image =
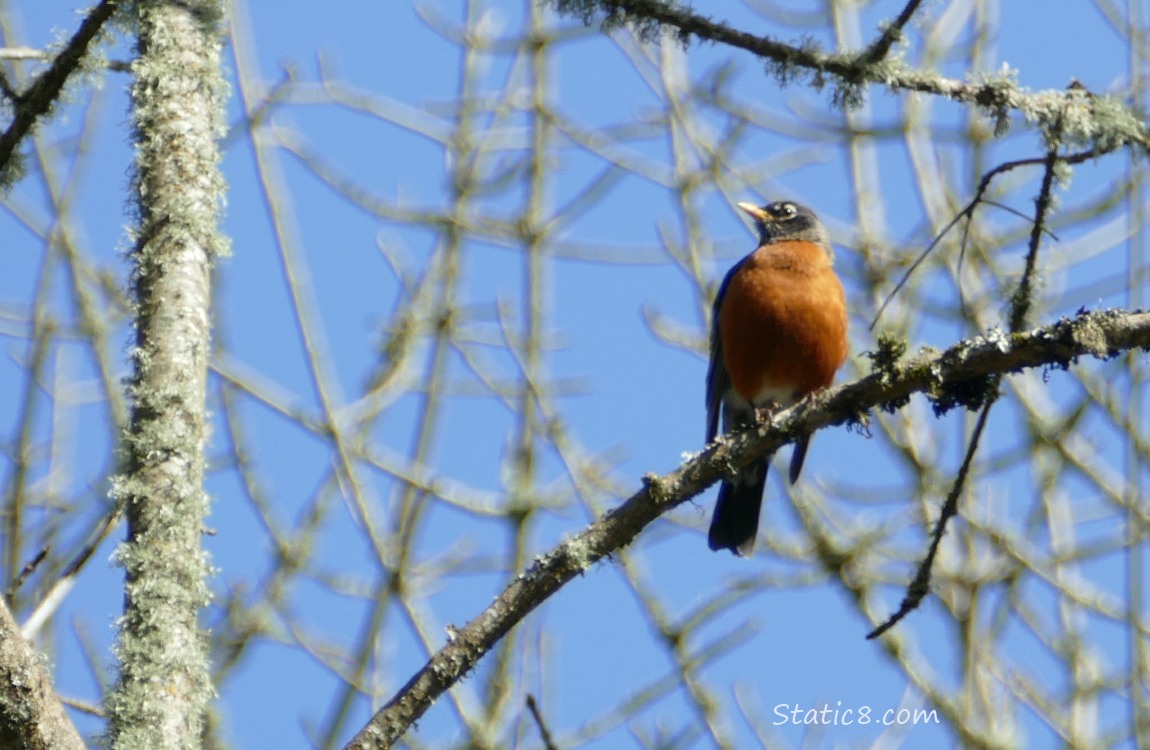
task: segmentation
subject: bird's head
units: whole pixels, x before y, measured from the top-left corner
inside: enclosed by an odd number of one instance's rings
[[[807,241],[818,243],[831,253],[831,244],[828,233],[812,210],[802,205],[789,201],[775,201],[759,207],[747,202],[741,202],[736,205],[754,218],[761,244],[792,240]]]

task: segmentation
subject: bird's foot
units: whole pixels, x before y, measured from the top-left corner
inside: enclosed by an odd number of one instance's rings
[[[770,426],[773,424],[773,414],[779,409],[779,404],[774,403],[755,407],[755,414],[757,422],[761,425]]]

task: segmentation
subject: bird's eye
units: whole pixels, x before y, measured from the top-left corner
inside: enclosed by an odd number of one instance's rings
[[[794,217],[797,213],[797,208],[794,203],[786,202],[782,202],[772,205],[772,213],[782,219],[789,219]]]

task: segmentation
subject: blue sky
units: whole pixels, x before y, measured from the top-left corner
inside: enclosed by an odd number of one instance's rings
[[[671,190],[625,173],[607,199],[559,230],[544,264],[548,375],[574,387],[554,401],[582,455],[599,457],[624,497],[646,472],[666,472],[702,445],[704,357],[655,339],[646,322],[653,315],[702,343],[704,301],[696,284],[660,248],[660,235],[686,242]],[[754,746],[750,730],[734,709],[734,695],[770,720],[794,708],[894,709],[924,705],[881,644],[863,640],[870,628],[841,586],[822,578],[780,588],[768,581],[812,570],[770,554],[747,560],[709,553],[703,538],[713,491],[655,523],[624,554],[628,569],[648,583],[671,618],[684,616],[718,592],[746,580],[758,591],[699,631],[708,638],[751,624],[745,643],[700,671],[739,747]],[[713,282],[754,243],[749,228],[728,201],[792,197],[814,206],[831,227],[852,307],[852,356],[839,381],[867,369],[868,324],[881,297],[864,291],[852,165],[832,127],[842,123],[826,92],[779,88],[748,54],[698,45],[668,53],[697,82],[719,66],[730,65],[731,91],[797,130],[749,132],[732,155],[734,162],[775,164],[761,183],[727,194],[701,189],[694,205],[705,227],[704,274]],[[247,20],[224,57],[233,88],[228,119],[241,121],[238,49],[271,86],[289,66],[301,82],[316,81],[321,63],[348,91],[373,94],[377,107],[446,116],[458,92],[459,49],[432,31],[427,19],[462,20],[459,0],[423,3],[237,3]],[[306,273],[338,404],[353,401],[378,363],[378,344],[401,289],[384,251],[413,271],[425,268],[439,238],[430,231],[356,210],[282,148],[273,157],[290,196],[286,223]],[[526,622],[517,637],[536,642],[550,661],[541,679],[528,659],[524,678],[561,738],[672,668],[619,563],[602,563],[574,582]],[[219,340],[245,372],[257,373],[303,411],[317,415],[319,406],[248,139],[231,140],[222,163],[230,188],[225,228],[234,251],[218,268]],[[449,166],[441,145],[408,129],[305,96],[270,119],[277,132],[295,134],[346,176],[394,209],[447,211]],[[835,501],[857,527],[905,525],[883,570],[891,576],[879,614],[895,608],[924,543],[919,514],[941,503],[941,493],[918,496],[890,442],[837,428],[816,435],[796,503],[847,487],[856,502]],[[991,5],[999,23],[983,69],[1010,65],[1026,88],[1064,88],[1074,76],[1095,92],[1125,90],[1127,50],[1092,4],[1021,1]],[[239,747],[307,747],[310,729],[324,724],[340,684],[294,643],[262,642],[221,690],[222,736]],[[98,95],[80,89],[42,137],[66,150],[90,114],[99,123],[77,192],[78,240],[98,265],[123,280],[128,173],[127,76],[109,72]],[[587,129],[647,121],[659,105],[628,46],[550,16],[547,24],[573,29],[554,55],[549,99],[563,116]],[[334,461],[324,442],[249,398],[240,405],[275,515],[286,527],[298,523]],[[514,416],[495,400],[460,396],[445,405],[429,461],[437,472],[497,499],[502,495]],[[219,460],[209,479],[215,589],[259,586],[269,567],[267,535],[229,467],[216,378],[212,391],[217,420],[209,453]],[[90,701],[98,694],[79,645],[86,639],[105,668],[121,599],[110,544],[89,566],[52,632],[60,691]],[[1111,212],[1101,220],[1065,229],[1045,279],[1050,316],[1122,302],[1123,243],[1099,252],[1073,244],[1122,214]],[[907,146],[894,140],[873,146],[878,193],[866,222],[883,241],[880,250],[914,256],[934,235]],[[472,236],[464,243],[458,304],[473,312],[477,337],[498,336],[500,305],[518,310],[525,292],[520,249]],[[42,173],[35,167],[0,217],[9,266],[0,277],[0,310],[25,315],[42,260],[43,244],[20,226],[20,210],[42,225],[48,215]],[[110,439],[106,408],[80,399],[69,410],[74,493],[91,497],[90,518],[99,517]],[[299,580],[285,600],[316,641],[351,646],[371,609],[366,602]],[[416,548],[430,558],[454,549],[500,554],[506,524],[454,511],[440,503],[429,508]],[[933,596],[899,628],[942,684],[955,685],[960,671],[954,621]],[[470,620],[502,587],[507,575],[483,569],[446,578],[421,604],[429,621],[441,626]],[[316,543],[322,569],[357,587],[372,583],[370,552],[349,513],[333,513]],[[944,256],[923,270],[934,307],[907,324],[911,345],[945,346],[973,328],[952,314],[957,299]],[[934,109],[928,138],[941,181],[973,191],[978,169],[969,152],[943,138],[945,127],[964,124],[965,112],[951,103],[919,100]],[[1035,509],[1037,466],[989,475],[972,495],[988,515],[1024,521]],[[388,611],[377,647],[388,668],[375,676],[384,699],[427,659],[401,614]],[[548,211],[565,204],[604,168],[603,161],[571,146],[548,162]],[[76,21],[71,3],[24,3],[10,45],[44,46]],[[875,725],[809,728],[788,722],[771,728],[780,746],[865,747],[883,734]],[[1060,200],[1068,212],[1107,194],[1129,164],[1123,154],[1079,167]],[[708,6],[709,15],[787,40],[806,33],[829,47],[835,40],[816,15],[808,29],[785,28],[738,2]],[[937,419],[919,439],[945,476],[961,459],[966,415]],[[928,4],[913,31],[907,61],[921,64],[921,40],[961,22],[960,41],[970,35],[966,3]],[[412,394],[398,400],[370,435],[385,450],[407,454],[420,400]],[[584,527],[592,511],[575,503],[540,515],[530,535],[537,554]],[[1084,481],[1074,516],[1075,539],[1109,538],[1115,511]],[[776,472],[768,486],[763,527],[801,546],[801,524]],[[672,731],[689,721],[691,706],[676,691],[628,724],[634,733]],[[994,411],[984,457],[1004,456],[1021,441],[1019,410],[1006,402]],[[1013,662],[1057,679],[1048,650],[1020,625],[1006,639]],[[3,339],[0,393],[17,393],[24,382],[27,345],[10,325]],[[1122,664],[1126,644],[1120,627],[1082,614],[1084,632],[1104,663]],[[875,2],[839,19],[844,37],[867,40],[903,3]],[[459,736],[456,713],[444,699],[419,723],[418,740],[436,748]],[[1037,137],[1018,121],[1009,136],[987,148],[983,166],[1040,153]],[[1101,589],[1124,599],[1122,559],[1114,554],[1084,564],[1078,572]],[[875,89],[856,117],[879,128],[894,121],[906,98]],[[475,90],[491,96],[521,73],[510,56],[487,57]],[[890,742],[922,747],[955,742],[945,725],[887,729]],[[60,344],[57,372],[91,389],[92,365],[81,347]],[[1018,236],[996,258],[1020,266],[1027,222],[999,211],[989,226]],[[490,2],[483,9],[485,27],[516,33],[526,4]],[[669,139],[657,136],[627,144],[630,157],[670,169]],[[1113,426],[1096,419],[1083,432],[1111,463],[1123,448]],[[1028,747],[1056,746],[1056,735],[1024,708],[1017,729]],[[1003,202],[1029,213],[1039,174],[1014,177]],[[1056,413],[1080,393],[1075,379],[1053,372],[1048,396]],[[524,143],[526,119],[510,115],[478,136]],[[1057,620],[1061,604],[1039,581],[1027,580],[1035,608]],[[554,452],[542,449],[538,479],[565,489],[562,467]],[[579,745],[594,748],[639,747],[625,726]],[[518,208],[522,196],[510,189],[480,204],[491,213]],[[1103,726],[1121,722],[1126,708],[1109,696],[1100,703]],[[381,504],[394,501],[395,484],[365,471]],[[464,706],[482,700],[481,680],[471,677],[458,688]],[[822,142],[805,141],[804,113],[826,123]],[[357,700],[343,739],[371,715],[368,700]],[[962,76],[969,62],[960,56],[932,62],[947,75]],[[19,400],[0,399],[0,425],[17,425]],[[506,352],[490,351],[491,367],[505,376],[516,368]],[[1089,363],[1095,368],[1123,388],[1117,365]],[[717,132],[727,124],[711,109],[698,117]],[[590,501],[601,510],[621,500],[603,491]],[[466,385],[469,369],[457,358],[448,371]],[[113,354],[126,348],[127,328],[113,335]],[[605,265],[577,256],[592,251],[615,261]],[[99,732],[100,723],[78,715],[83,730]],[[128,57],[122,43],[109,56]]]

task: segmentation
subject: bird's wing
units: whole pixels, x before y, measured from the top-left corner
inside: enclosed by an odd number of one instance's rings
[[[717,435],[723,397],[731,385],[730,377],[723,360],[722,345],[719,327],[720,308],[731,279],[746,260],[745,258],[730,269],[720,285],[712,307],[710,341],[710,359],[706,383],[706,398],[707,418],[706,443],[710,443]]]

